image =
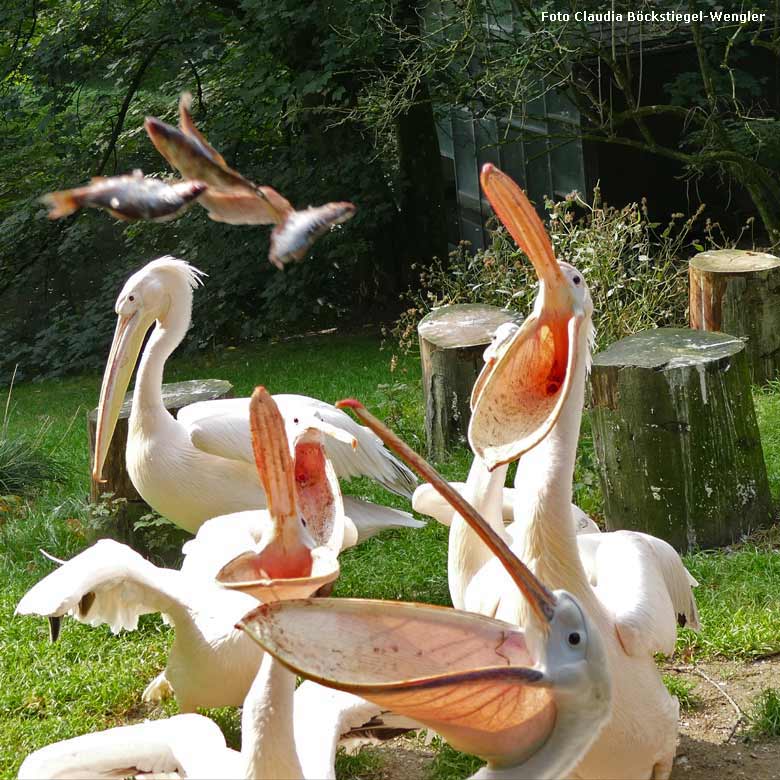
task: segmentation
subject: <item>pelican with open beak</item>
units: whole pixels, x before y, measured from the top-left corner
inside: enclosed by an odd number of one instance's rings
[[[498,347],[486,362],[473,388],[471,401],[472,417],[469,426],[469,440],[475,453],[484,460],[489,469],[512,462],[544,439],[555,424],[571,389],[571,379],[577,374],[575,362],[589,358],[589,350],[577,348],[584,336],[590,340],[592,307],[583,279],[574,267],[556,259],[541,220],[523,193],[509,177],[488,163],[482,169],[481,184],[499,218],[535,267],[540,286],[533,312],[513,335]]]
[[[334,493],[326,469],[308,469],[308,462],[296,464],[293,460],[284,420],[273,399],[265,388],[259,386],[253,393],[250,403],[250,422],[257,466],[268,502],[268,515],[270,520],[257,547],[242,553],[224,565],[217,575],[217,582],[226,587],[249,593],[262,601],[306,597],[335,580],[339,573],[338,555],[343,537],[343,508],[340,523],[333,517]],[[308,454],[321,467],[326,463],[321,448],[316,448]]]
[[[353,693],[438,731],[457,749],[480,756],[489,762],[474,778],[558,778],[572,770],[610,715],[611,690],[603,644],[575,599],[563,590],[552,593],[532,574],[466,500],[433,469],[356,401],[343,402],[392,449],[450,502],[494,553],[529,603],[532,618],[524,629],[480,615],[421,604],[344,599],[300,600],[261,605],[238,624],[266,650],[294,672],[326,686]]]

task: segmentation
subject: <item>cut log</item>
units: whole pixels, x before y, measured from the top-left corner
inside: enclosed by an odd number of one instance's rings
[[[621,340],[595,356],[591,376],[591,418],[608,530],[635,529],[663,538],[681,552],[732,543],[742,535],[771,521],[771,504],[766,471],[752,397],[744,342],[730,335],[696,330],[666,328],[644,331]]]
[[[689,263],[690,302],[690,326],[695,329],[724,332],[746,340],[746,350],[752,382],[759,384],[780,377],[780,259],[772,255],[744,250],[719,250],[697,254]]]
[[[126,468],[125,451],[127,443],[128,423],[132,402],[132,393],[128,393],[125,397],[103,469],[104,482],[99,483],[91,478],[90,500],[96,503],[103,494],[112,493],[114,498],[123,498],[130,502],[141,503],[149,511],[148,507],[133,486]],[[198,402],[232,397],[233,386],[225,380],[203,379],[166,384],[162,386],[163,403],[168,411],[175,415],[178,410],[190,404]],[[98,408],[89,411],[87,423],[90,454],[90,474],[94,461],[94,453]]]
[[[437,308],[424,317],[418,325],[423,381],[426,435],[429,456],[440,460],[452,445],[465,442],[470,418],[470,398],[472,386],[483,365],[483,353],[499,326],[507,322],[522,323],[521,315],[486,304],[455,304]]]

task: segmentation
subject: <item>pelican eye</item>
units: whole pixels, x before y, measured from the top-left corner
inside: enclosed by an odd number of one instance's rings
[[[572,280],[575,285],[579,285],[581,282],[581,277],[577,275],[575,275],[572,279]]]
[[[579,644],[581,640],[581,636],[580,636],[579,632],[571,632],[568,637],[568,641],[570,645],[575,646]]]
[[[132,302],[135,300],[135,296],[134,295],[130,295],[129,297],[128,295],[128,299],[131,303]]]
[[[299,423],[299,419],[297,417],[293,419],[294,424],[298,424]]]

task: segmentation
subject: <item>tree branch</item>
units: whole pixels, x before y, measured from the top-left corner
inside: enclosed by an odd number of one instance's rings
[[[152,45],[141,62],[129,86],[112,131],[108,145],[94,175],[101,176],[114,151],[118,138],[122,131],[125,118],[133,98],[140,86],[145,72],[162,46],[171,40],[165,36]]]

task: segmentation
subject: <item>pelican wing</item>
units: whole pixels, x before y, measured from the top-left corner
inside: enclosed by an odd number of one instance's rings
[[[216,517],[208,520],[200,526],[195,537],[184,544],[182,548],[184,555],[181,570],[185,574],[213,580],[224,565],[244,552],[256,549],[265,535],[271,532],[272,525],[268,512],[264,510],[249,510]]]
[[[545,742],[554,727],[557,710],[549,681],[541,671],[529,667],[533,660],[521,631],[510,624],[465,612],[418,604],[347,599],[315,599],[264,604],[245,617],[240,624],[261,645],[292,670],[319,683],[358,695],[433,728],[458,748],[486,757],[500,755],[514,759],[533,753]]]
[[[114,728],[81,736],[51,744],[29,755],[20,767],[18,777],[22,780],[41,780],[45,778],[119,778],[151,773],[158,774],[167,773],[172,777],[201,778],[224,776],[230,764],[236,764],[237,754],[227,749],[224,737],[218,726],[207,718],[194,714],[184,714],[169,718]]]
[[[293,419],[300,414],[316,414],[322,421],[341,429],[357,440],[356,449],[344,442],[326,436],[326,452],[339,478],[366,476],[373,478],[389,490],[405,497],[411,497],[416,485],[416,480],[411,471],[387,450],[375,434],[332,405],[306,396],[286,394],[272,396],[283,417]],[[198,402],[179,410],[177,419],[188,428],[193,445],[204,451],[222,457],[254,463],[249,429],[248,398]]]
[[[696,631],[700,627],[697,609],[692,590],[697,584],[685,567],[676,551],[665,541],[643,533],[627,531],[579,536],[578,543],[584,568],[599,599],[614,616],[618,633],[622,646],[629,655],[649,655],[659,652],[670,654],[674,651],[678,625],[686,625]]]
[[[350,496],[343,496],[344,510],[347,516],[353,523],[357,533],[357,537],[351,544],[358,544],[384,531],[395,528],[420,528],[425,526],[424,522],[417,520],[409,513],[399,509],[369,502]],[[344,547],[351,546],[348,542],[352,540],[345,536]]]
[[[186,611],[185,602],[187,587],[178,580],[179,573],[156,567],[127,546],[105,538],[65,563],[31,588],[17,605],[16,614],[58,617],[69,614],[81,622],[94,626],[107,623],[113,632],[136,629],[139,615],[161,612],[174,618]]]

